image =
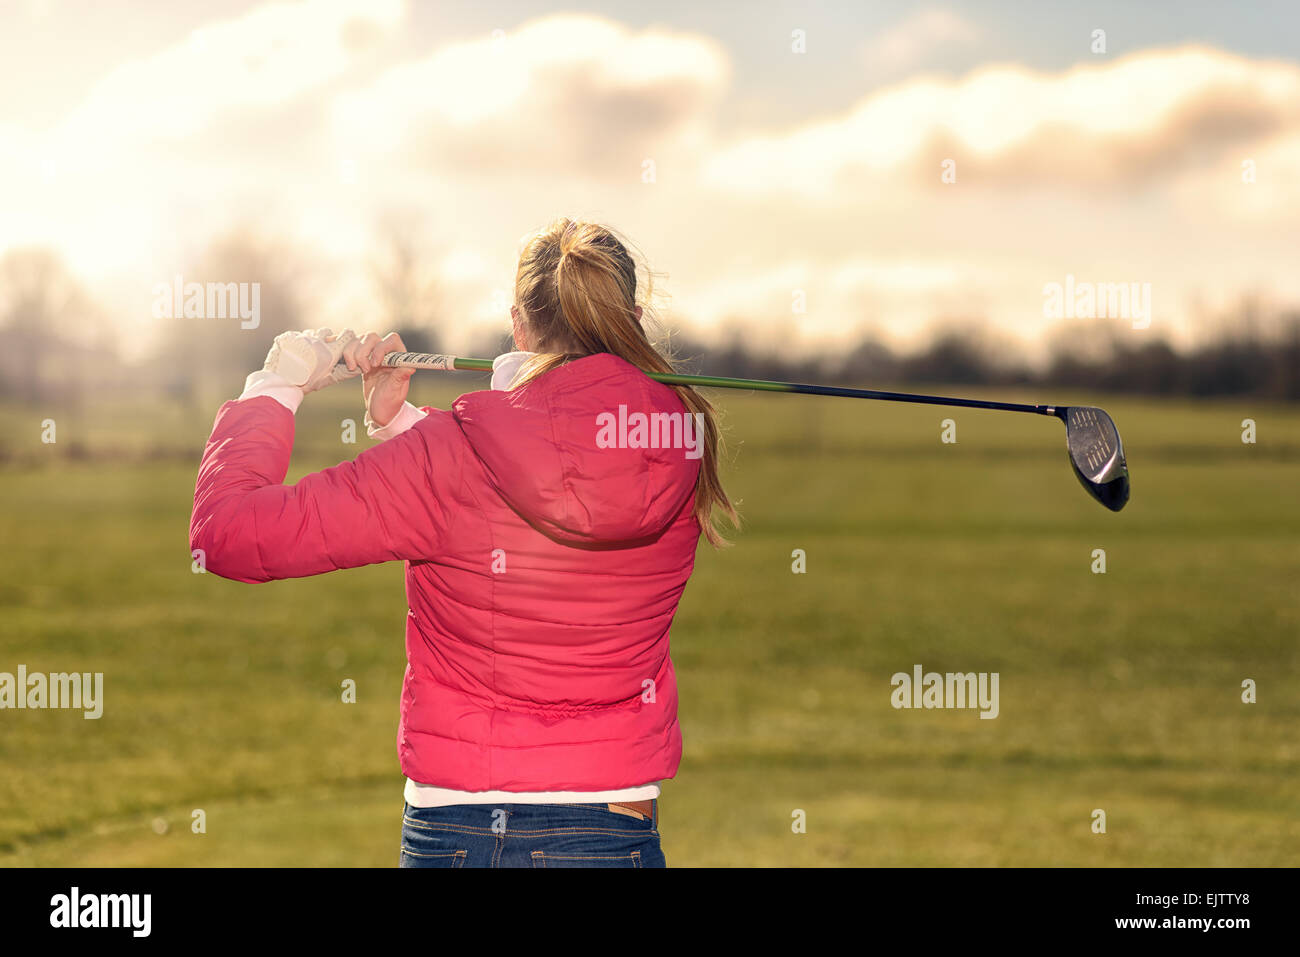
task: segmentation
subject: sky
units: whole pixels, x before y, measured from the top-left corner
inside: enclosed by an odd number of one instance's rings
[[[435,288],[445,346],[453,349],[506,323],[520,239],[561,215],[608,223],[633,241],[657,276],[655,307],[665,324],[796,351],[833,348],[867,331],[906,349],[941,328],[982,328],[1030,358],[1059,322],[1044,309],[1048,284],[1149,283],[1152,316],[1130,332],[1190,345],[1245,296],[1295,308],[1300,296],[1300,3],[573,3],[423,3],[416,0],[215,0],[203,3],[0,0],[0,252],[35,246],[54,249],[135,349],[161,334],[149,307],[153,288],[179,274],[195,282],[260,281],[258,276],[201,275],[205,249],[224,234],[251,230],[291,246],[314,265],[313,306],[323,325],[371,328],[379,321],[371,262],[391,231],[411,238]]]

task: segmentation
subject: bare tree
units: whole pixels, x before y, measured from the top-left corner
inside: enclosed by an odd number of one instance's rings
[[[32,247],[9,250],[0,260],[0,332],[6,344],[0,352],[0,391],[28,402],[56,400],[65,405],[79,403],[98,380],[109,381],[114,378],[110,370],[117,366],[113,338],[106,317],[53,250]]]
[[[218,238],[183,272],[182,281],[225,286],[245,284],[251,301],[252,283],[257,285],[258,314],[255,324],[224,306],[217,315],[208,315],[207,300],[202,318],[175,314],[174,302],[171,316],[154,319],[164,327],[159,337],[161,358],[178,354],[197,358],[199,362],[162,362],[159,367],[170,370],[164,386],[174,398],[199,403],[211,392],[226,393],[241,384],[243,376],[261,366],[273,338],[280,332],[312,325],[308,318],[312,276],[304,258],[288,244],[244,227]],[[223,293],[220,299],[227,304],[228,294]]]

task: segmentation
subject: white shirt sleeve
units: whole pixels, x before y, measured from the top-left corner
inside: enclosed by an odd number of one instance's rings
[[[244,392],[237,398],[242,400],[260,396],[271,397],[284,406],[292,413],[296,412],[304,397],[302,388],[289,382],[283,375],[263,369],[247,375]]]
[[[424,418],[427,414],[409,402],[404,403],[402,407],[390,422],[383,426],[377,426],[367,413],[364,420],[367,427],[367,435],[377,441],[382,441],[393,437],[409,429],[417,422]]]

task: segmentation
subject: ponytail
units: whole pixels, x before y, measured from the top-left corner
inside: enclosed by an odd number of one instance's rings
[[[636,267],[624,243],[607,227],[560,218],[530,239],[521,255],[516,280],[516,304],[522,309],[539,353],[524,365],[515,383],[525,383],[574,359],[597,353],[614,354],[647,373],[673,373],[672,364],[650,343],[636,314]],[[704,448],[695,495],[694,512],[705,536],[715,548],[726,544],[715,517],[719,511],[737,529],[740,520],[719,479],[718,464],[722,445],[715,408],[691,387],[671,384],[689,413],[704,423]]]

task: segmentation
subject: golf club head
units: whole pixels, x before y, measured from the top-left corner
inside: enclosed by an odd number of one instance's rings
[[[1067,429],[1067,447],[1072,466],[1082,485],[1099,502],[1112,511],[1120,511],[1129,499],[1130,489],[1129,475],[1120,436],[1110,416],[1101,409],[1092,407],[1067,407],[1060,412]]]

